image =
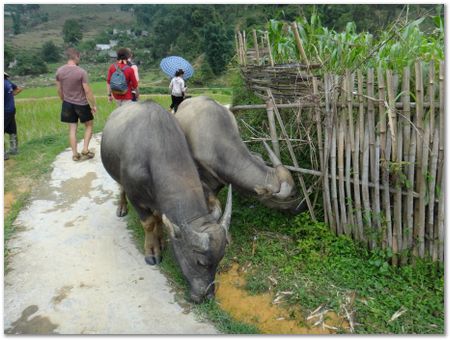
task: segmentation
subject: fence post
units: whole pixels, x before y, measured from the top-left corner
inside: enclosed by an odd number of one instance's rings
[[[269,129],[273,148],[274,152],[279,159],[281,159],[280,154],[279,142],[276,130],[274,115],[274,104],[273,104],[271,99],[269,98],[266,102],[266,107],[269,125]]]
[[[256,54],[256,59],[258,66],[260,63],[260,57],[258,43],[256,31],[257,30],[253,29],[253,33],[254,43]]]
[[[305,52],[303,46],[298,30],[297,24],[294,20],[294,22],[292,22],[291,26],[293,30],[297,46],[299,50],[301,56],[308,68],[309,69],[310,64]]]
[[[265,35],[267,43],[268,53],[269,51],[269,56],[271,67],[274,67],[274,61],[271,50],[271,46],[269,38],[269,35],[267,31],[265,31]]]

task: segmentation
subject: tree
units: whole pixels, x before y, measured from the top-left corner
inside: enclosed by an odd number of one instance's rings
[[[55,45],[52,41],[47,41],[42,47],[41,52],[41,56],[44,61],[49,62],[56,62],[60,60],[60,54],[61,52],[59,47]]]
[[[14,34],[18,34],[21,33],[21,14],[18,12],[12,12],[11,15],[13,22],[13,30]]]
[[[65,21],[63,28],[63,39],[66,44],[78,44],[78,42],[82,40],[83,35],[82,32],[82,28],[78,20],[73,19],[69,19]]]
[[[231,30],[226,28],[224,24],[219,22],[210,22],[205,26],[204,33],[204,50],[206,55],[206,59],[210,66],[212,67],[214,74],[218,75],[224,71],[226,66],[234,52],[232,34]]]
[[[35,53],[31,53],[28,51],[24,51],[26,52],[20,53],[17,57],[17,75],[37,75],[47,73],[48,69],[47,65],[40,55]]]
[[[7,68],[10,63],[14,61],[14,53],[13,49],[11,45],[5,43],[4,48],[5,68]]]

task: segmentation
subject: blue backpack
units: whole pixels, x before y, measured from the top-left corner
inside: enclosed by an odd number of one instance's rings
[[[115,68],[115,70],[110,79],[110,85],[111,91],[115,94],[123,95],[123,94],[127,93],[128,89],[128,85],[124,72],[130,66],[126,65],[122,70],[117,64],[114,64]]]

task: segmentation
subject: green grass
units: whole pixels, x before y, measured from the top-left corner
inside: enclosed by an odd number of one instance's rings
[[[189,286],[184,278],[172,252],[170,246],[163,251],[163,260],[160,266],[163,273],[165,273],[172,286],[175,288],[178,302],[184,305],[188,305],[196,314],[213,322],[216,327],[220,332],[228,334],[255,334],[259,333],[258,329],[254,326],[243,323],[233,319],[230,315],[222,310],[214,300],[197,305],[187,303]],[[132,233],[138,249],[143,253],[144,247],[144,232],[137,215],[131,205],[127,217],[127,222],[128,228]],[[144,264],[144,259],[141,260]]]
[[[344,236],[336,237],[323,222],[313,222],[306,213],[294,218],[263,207],[258,203],[235,195],[233,199],[233,218],[231,230],[233,242],[226,254],[225,262],[237,257],[241,264],[250,262],[255,272],[248,278],[247,289],[253,293],[266,292],[271,284],[266,277],[270,275],[278,281],[275,291],[293,291],[288,303],[302,306],[306,315],[321,305],[343,315],[342,307],[348,297],[355,295],[354,304],[348,308],[354,311],[357,325],[355,332],[359,334],[442,334],[444,330],[444,281],[442,265],[420,260],[415,267],[409,266],[394,268],[388,265],[389,254],[378,251],[371,252],[357,245],[350,239]],[[397,319],[389,322],[392,316],[402,308],[406,308],[406,312]],[[252,255],[252,242],[256,235],[256,252]]]

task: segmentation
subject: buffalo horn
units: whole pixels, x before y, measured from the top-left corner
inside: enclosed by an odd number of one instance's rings
[[[225,229],[228,233],[228,231],[231,219],[232,205],[232,185],[230,184],[229,186],[226,206],[223,214],[219,222],[220,226]]]
[[[279,159],[268,145],[264,140],[263,143],[269,155],[269,157],[273,165],[273,167],[276,167],[283,164],[281,162]]]
[[[290,185],[286,182],[282,182],[281,185],[280,190],[278,193],[274,193],[273,196],[283,199],[287,198],[290,194],[292,190],[292,186]]]

